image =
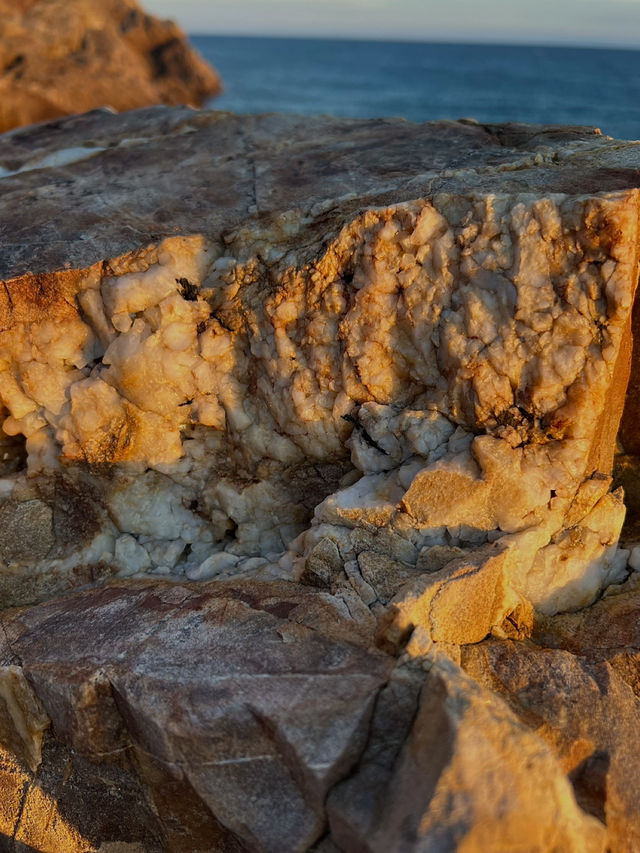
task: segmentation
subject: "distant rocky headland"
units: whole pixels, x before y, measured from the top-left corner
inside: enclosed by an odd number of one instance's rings
[[[147,15],[134,0],[0,0],[0,132],[19,126],[106,106],[121,111],[156,104],[199,106],[222,90],[219,76],[188,43],[184,34],[176,24]]]
[[[612,140],[586,128],[234,115],[181,108],[152,108],[116,115],[100,110],[0,136],[0,405],[4,430],[0,506],[0,829],[19,849],[167,851],[557,853],[631,853],[639,848],[640,551],[635,548],[639,365],[633,346],[640,237],[640,144]],[[629,484],[629,524],[619,477]]]

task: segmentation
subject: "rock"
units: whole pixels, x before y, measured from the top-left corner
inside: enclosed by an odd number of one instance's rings
[[[329,817],[333,837],[341,850],[390,851],[514,851],[526,844],[527,851],[605,851],[606,831],[596,819],[586,817],[577,806],[557,759],[539,738],[524,729],[504,704],[462,673],[450,660],[441,656],[432,660],[428,673],[400,675],[385,688],[378,703],[372,726],[374,737],[364,755],[358,772],[337,787],[329,797]],[[532,780],[545,779],[544,790]]]
[[[626,583],[611,589],[611,594],[599,600],[590,607],[574,613],[561,614],[552,618],[538,618],[535,628],[534,637],[537,643],[542,646],[565,649],[593,662],[607,662],[621,678],[629,684],[636,696],[640,697],[640,576],[634,572]]]
[[[211,555],[199,566],[195,569],[191,569],[186,573],[188,578],[192,580],[208,580],[223,572],[226,569],[234,567],[238,562],[238,557],[231,554],[220,552]]]
[[[129,110],[152,104],[201,104],[221,91],[220,79],[214,70],[189,46],[183,33],[173,22],[160,20],[144,12],[135,0],[103,0],[99,4],[86,0],[30,0],[20,3],[3,0],[0,4],[0,67],[3,71],[0,81],[0,133],[15,127],[105,106],[118,110]]]
[[[640,373],[629,347],[638,258],[639,148],[580,129],[234,115],[151,108],[117,115],[99,111],[0,136],[2,254],[0,258],[0,408],[4,433],[0,493],[0,827],[13,846],[93,852],[124,844],[139,851],[487,851],[626,851],[637,847],[635,766],[638,684],[637,556],[617,546],[625,509],[612,470],[617,440],[627,479],[633,480],[635,397],[624,392]]]
[[[378,691],[394,662],[382,654],[341,638],[359,632],[352,617],[331,610],[318,592],[291,584],[217,584],[194,587],[159,582],[109,586],[4,616],[5,655],[22,661],[14,670],[29,681],[51,722],[58,749],[69,747],[94,762],[123,752],[135,760],[113,774],[138,787],[136,809],[148,808],[169,795],[168,783],[188,791],[200,810],[225,826],[238,846],[220,848],[263,851],[306,850],[325,832],[324,799],[332,785],[350,772],[366,742],[368,724]],[[117,826],[107,830],[96,821],[81,834],[95,845],[124,840]],[[154,831],[167,831],[172,825],[171,815],[159,817]],[[10,836],[17,811],[12,810],[0,830]],[[151,787],[151,802],[141,792],[144,785]],[[79,794],[87,803],[86,779]],[[42,785],[37,772],[31,785]],[[5,750],[13,743],[3,739]]]
[[[19,551],[3,568],[5,603],[23,603],[97,576],[145,570],[195,578],[251,572],[354,587],[366,604],[386,603],[422,573],[444,572],[436,634],[442,642],[475,641],[529,607],[548,614],[588,603],[626,574],[626,554],[615,549],[625,511],[609,477],[629,370],[629,326],[637,275],[637,147],[600,137],[588,130],[484,126],[452,122],[352,121],[152,109],[115,116],[95,112],[0,139],[0,161],[6,171],[0,221],[8,248],[0,261],[4,287],[0,292],[0,389],[6,434],[25,437],[28,470],[1,479],[0,498],[18,530],[22,503],[54,512],[54,541],[45,556]],[[462,553],[475,566],[491,542],[504,554],[501,571],[482,571],[483,596],[471,593],[472,573],[449,572],[441,555]],[[340,553],[314,557],[319,528],[328,530]],[[467,633],[442,628],[464,602]],[[387,544],[368,547],[358,531],[384,532]],[[387,583],[385,558],[400,569]]]
[[[341,850],[371,849],[368,843],[381,819],[393,782],[394,769],[404,744],[409,737],[419,702],[420,693],[425,680],[425,674],[420,667],[400,666],[393,671],[389,680],[380,693],[370,727],[369,740],[363,753],[356,774],[341,783],[331,794],[328,803],[328,811],[332,835]]]
[[[416,626],[428,628],[433,640],[444,643],[462,644],[477,643],[493,631],[499,635],[510,626],[526,637],[531,632],[533,620],[532,608],[520,599],[509,589],[508,580],[514,555],[507,549],[497,544],[476,549],[468,556],[452,560],[441,570],[423,575],[405,585],[392,600],[381,621],[380,640],[392,649],[400,649]]]
[[[0,726],[0,741],[5,749],[23,765],[34,773],[41,762],[43,733],[48,727],[50,722],[43,710],[25,678],[21,668],[14,665],[0,666],[0,701],[1,705]]]
[[[0,822],[3,849],[67,851],[74,853],[103,850],[124,850],[130,853],[160,853],[181,849],[188,853],[205,850],[204,844],[217,844],[216,850],[240,851],[238,846],[223,846],[227,833],[201,809],[194,815],[193,807],[198,798],[191,799],[190,827],[180,820],[188,803],[183,784],[163,778],[164,791],[172,790],[176,797],[164,813],[172,823],[166,831],[125,753],[113,754],[99,765],[83,757],[50,736],[45,739],[41,763],[35,775],[17,761],[4,748],[0,749]],[[118,838],[113,847],[100,845],[105,838]]]
[[[421,574],[436,572],[457,558],[464,556],[464,552],[461,548],[449,546],[433,545],[435,546],[428,546],[422,549],[417,559],[416,568]]]
[[[8,564],[15,562],[26,561],[36,564],[45,558],[55,543],[52,525],[54,511],[45,503],[38,500],[30,500],[15,502],[8,500],[0,508],[0,552],[4,561]]]
[[[344,562],[341,557],[337,544],[331,539],[327,537],[322,539],[314,546],[310,550],[305,562],[305,566],[300,578],[303,583],[320,588],[331,589],[334,577],[342,573]]]
[[[358,554],[358,565],[363,578],[370,584],[375,591],[376,599],[387,605],[399,589],[418,574],[417,570],[412,566],[394,560],[384,554],[380,554],[373,551],[363,551]]]
[[[363,625],[332,595],[288,582],[229,581],[195,585],[148,580],[115,582],[50,602],[1,614],[0,669],[0,832],[38,849],[105,850],[111,844],[138,844],[141,851],[336,851],[369,850],[516,851],[525,839],[532,853],[603,851],[607,837],[600,821],[580,811],[566,775],[584,755],[595,732],[594,748],[617,747],[632,732],[634,707],[616,687],[594,721],[581,720],[579,710],[563,715],[561,703],[589,688],[588,678],[574,667],[568,699],[560,696],[532,713],[556,714],[556,725],[577,742],[568,749],[544,727],[534,734],[526,712],[523,726],[502,699],[461,671],[442,648],[418,628],[399,662],[371,647],[376,624]],[[494,642],[462,650],[466,665],[487,683],[487,659],[496,671],[502,659],[493,650],[509,650],[517,667],[517,645]],[[535,697],[518,679],[506,690],[497,688],[509,704]],[[582,788],[571,773],[582,806],[592,810],[592,801],[583,796],[595,774],[582,763]],[[622,713],[624,728],[604,739],[605,713]],[[612,752],[615,784],[624,765],[621,752]],[[620,828],[608,811],[613,838],[621,839]]]
[[[466,671],[478,681],[504,698],[521,720],[552,746],[573,785],[580,806],[607,824],[610,850],[631,853],[640,847],[640,789],[635,771],[640,730],[640,703],[630,688],[606,662],[590,662],[565,650],[543,649],[506,642],[494,641],[464,648],[461,662]]]

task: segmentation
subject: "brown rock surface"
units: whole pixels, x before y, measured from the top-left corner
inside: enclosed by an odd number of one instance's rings
[[[533,853],[633,851],[638,835],[636,784],[629,781],[637,754],[637,575],[621,585],[640,555],[617,548],[625,509],[610,471],[630,366],[629,335],[637,278],[640,148],[581,129],[233,115],[157,108],[117,115],[99,111],[0,136],[0,231],[0,412],[7,437],[0,445],[0,829],[11,849],[170,851]]]
[[[0,4],[0,133],[15,127],[105,106],[118,110],[127,110],[158,103],[200,105],[221,91],[218,74],[187,44],[185,35],[173,22],[160,20],[144,12],[134,0],[3,0]]]
[[[494,641],[463,649],[462,663],[467,673],[505,699],[522,721],[552,746],[573,785],[578,801],[583,808],[608,824],[610,850],[631,853],[640,848],[640,786],[636,771],[640,738],[640,702],[629,686],[607,662],[594,662],[561,649],[543,649],[524,644]]]
[[[0,713],[2,741],[0,832],[38,849],[98,851],[118,842],[138,845],[141,851],[305,851],[309,849],[351,851],[520,851],[524,837],[531,853],[604,851],[606,834],[601,822],[584,814],[576,803],[562,763],[540,737],[521,725],[503,701],[476,683],[435,647],[420,648],[415,638],[401,662],[372,648],[373,626],[347,613],[343,598],[289,583],[212,583],[198,586],[129,580],[30,608],[3,613],[1,621],[0,660],[20,681],[22,716]],[[35,766],[27,760],[16,720],[26,720],[35,732],[51,721]]]
[[[344,851],[457,850],[467,853],[504,853],[519,850],[605,851],[606,839],[602,825],[585,817],[574,805],[567,780],[552,753],[536,736],[522,728],[503,703],[466,676],[448,658],[440,657],[432,661],[408,719],[410,730],[399,724],[406,686],[398,697],[396,684],[384,689],[392,694],[380,700],[376,709],[380,740],[373,740],[356,774],[332,792],[329,802],[329,818],[334,839]],[[532,780],[546,780],[543,789]],[[382,734],[386,725],[394,734]]]

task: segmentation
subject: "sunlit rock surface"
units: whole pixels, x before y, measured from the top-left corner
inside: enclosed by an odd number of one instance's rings
[[[104,106],[119,110],[127,110],[158,103],[199,105],[221,91],[219,76],[189,45],[183,32],[173,23],[146,14],[136,0],[1,0],[0,5],[0,131]]]
[[[618,545],[625,514],[622,479],[635,511],[639,375],[631,348],[638,255],[639,145],[612,141],[586,129],[251,116],[155,108],[116,116],[102,110],[1,137],[0,374],[0,597],[3,607],[30,606],[0,613],[0,787],[7,792],[0,832],[35,849],[97,850],[117,841],[149,851],[487,851],[632,851],[638,837],[634,788],[624,782],[637,753],[637,582],[640,552],[632,524]],[[604,611],[612,615],[612,649],[593,640]],[[624,722],[615,736],[605,722],[617,716]],[[575,706],[596,709],[588,722]]]
[[[628,814],[617,807],[617,793],[606,786],[580,808],[567,773],[574,768],[563,741],[557,756],[546,732],[530,730],[504,700],[476,682],[436,644],[413,637],[400,661],[373,648],[374,629],[356,595],[331,595],[289,582],[249,581],[190,585],[150,581],[122,581],[2,616],[0,663],[31,685],[31,695],[18,683],[15,702],[6,713],[0,691],[0,788],[5,796],[0,811],[0,832],[36,849],[102,850],[119,840],[145,852],[250,851],[477,851],[604,853],[609,835],[601,819],[605,806],[612,838],[625,831],[636,807],[625,797]],[[596,721],[586,725],[593,740],[574,749],[576,762],[613,741]],[[536,679],[536,670],[524,670],[516,687],[523,698],[527,677]],[[528,689],[537,696],[546,689],[535,682]]]
[[[201,580],[217,576],[299,577],[322,540],[332,543],[370,605],[378,598],[358,565],[360,529],[392,531],[404,548],[400,561],[419,577],[417,591],[399,593],[388,630],[400,634],[418,619],[435,622],[438,638],[459,642],[496,629],[525,602],[546,614],[582,606],[625,573],[626,553],[615,550],[625,511],[610,475],[630,363],[630,317],[637,277],[637,146],[616,144],[584,131],[497,129],[452,122],[420,126],[397,121],[357,122],[156,110],[115,117],[100,112],[0,140],[0,161],[14,165],[4,187],[2,223],[9,249],[2,262],[0,380],[4,433],[26,438],[27,472],[3,479],[0,544],[7,600],[25,600],[112,573],[152,572]],[[453,549],[453,559],[429,564],[432,548]],[[15,470],[16,443],[4,463]],[[470,606],[469,625],[458,614]]]

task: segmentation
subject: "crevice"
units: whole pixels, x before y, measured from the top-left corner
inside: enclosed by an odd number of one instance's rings
[[[14,309],[14,305],[10,290],[6,281],[2,281],[2,283],[9,305],[10,312],[13,313]]]
[[[389,454],[386,450],[373,439],[366,429],[357,419],[357,418],[349,414],[342,415],[342,420],[352,424],[367,445],[371,447],[387,457]]]
[[[10,641],[8,633],[5,624],[0,617],[0,629],[4,635],[6,646],[10,653],[13,659],[10,664],[6,662],[2,665],[15,665],[23,667],[23,663],[21,658],[14,650]]]
[[[394,679],[394,674],[403,666],[411,666],[411,664],[399,664],[391,670],[387,679],[377,688],[375,696],[371,704],[371,711],[366,726],[366,734],[363,740],[363,746],[358,756],[354,761],[350,769],[329,786],[324,802],[325,818],[328,826],[330,826],[327,804],[330,797],[337,788],[355,778],[360,770],[370,745],[374,738],[374,728],[376,720],[385,691],[389,689]],[[427,676],[425,672],[414,698],[414,706],[407,722],[404,727],[405,731],[404,735],[391,764],[388,768],[387,777],[391,779],[401,755],[403,747],[412,729],[420,707],[420,697],[423,685]]]
[[[20,828],[29,792],[35,783],[32,779],[31,781],[25,782],[22,793],[15,824],[12,833],[10,841],[11,843],[11,850],[15,851],[16,849],[17,834]]]
[[[22,434],[11,436],[4,433],[0,424],[0,479],[26,470],[27,466],[27,462],[26,437]],[[0,418],[7,415],[0,404]]]

